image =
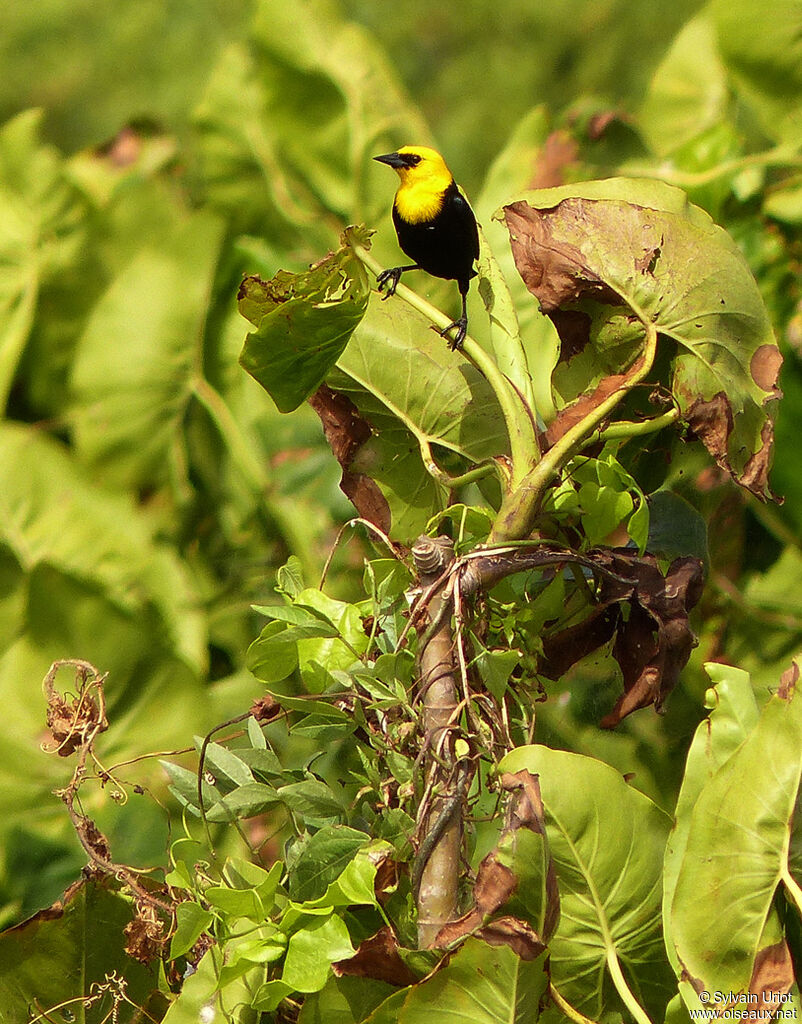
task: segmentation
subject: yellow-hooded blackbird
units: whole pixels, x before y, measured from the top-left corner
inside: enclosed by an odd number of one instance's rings
[[[445,336],[452,328],[458,329],[449,344],[453,350],[462,346],[467,330],[466,298],[471,278],[476,275],[472,265],[479,254],[478,230],[474,215],[441,155],[430,147],[406,146],[397,151],[373,158],[397,170],[401,181],[393,203],[392,215],[400,247],[415,263],[389,269],[378,275],[378,291],[386,291],[385,298],[394,293],[402,273],[408,270],[422,269],[435,277],[457,280],[462,302],[462,316],[440,333]]]

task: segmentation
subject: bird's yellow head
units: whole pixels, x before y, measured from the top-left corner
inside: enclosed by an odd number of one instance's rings
[[[453,181],[453,177],[441,155],[433,149],[420,146],[405,146],[395,152],[375,157],[377,161],[384,163],[396,170],[401,180],[395,199],[395,206],[402,218],[409,223],[419,223],[434,218],[442,207],[444,194]]]

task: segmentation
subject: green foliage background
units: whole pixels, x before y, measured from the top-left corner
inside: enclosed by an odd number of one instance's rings
[[[306,406],[286,419],[236,363],[245,327],[234,305],[241,275],[302,268],[334,246],[342,226],[360,219],[377,228],[376,256],[390,262],[396,250],[388,213],[394,183],[368,157],[405,142],[435,141],[471,197],[495,248],[490,213],[545,169],[549,144],[562,147],[555,173],[574,181],[640,167],[676,182],[734,236],[750,262],[786,357],[773,486],[787,501],[781,508],[761,506],[718,477],[697,445],[637,453],[632,467],[643,487],[669,473],[672,487],[702,512],[710,527],[710,584],[696,620],[701,643],[664,720],[643,711],[613,733],[599,733],[597,721],[619,686],[611,661],[581,666],[544,709],[539,741],[604,758],[666,810],[675,804],[685,753],[702,712],[703,660],[719,657],[747,669],[765,694],[801,643],[802,498],[796,436],[802,403],[800,272],[801,179],[772,180],[771,163],[741,159],[779,149],[798,152],[802,93],[793,41],[801,5],[790,2],[756,49],[758,0],[703,5],[574,0],[539,7],[510,0],[457,5],[302,2],[64,2],[0,7],[0,250],[0,548],[0,696],[7,726],[0,761],[0,905],[7,924],[47,904],[78,874],[84,859],[53,790],[69,777],[66,765],[44,755],[41,680],[54,658],[82,656],[108,672],[110,730],[103,749],[110,761],[177,747],[248,705],[261,688],[244,666],[245,650],[262,625],[249,606],[272,601],[275,568],[294,553],[315,585],[339,524],[352,514],[316,418]],[[165,861],[167,817],[154,801],[136,797],[121,811],[107,790],[87,809],[110,838],[117,859],[145,866]],[[352,540],[336,554],[329,592],[347,597],[357,585],[362,549]],[[163,798],[167,780],[148,763],[125,772]],[[544,368],[554,342],[529,300],[530,331],[541,333]],[[449,289],[425,280],[416,285],[436,304],[453,301]]]

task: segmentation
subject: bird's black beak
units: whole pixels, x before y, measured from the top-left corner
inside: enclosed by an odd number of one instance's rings
[[[376,156],[372,159],[381,162],[395,169],[403,168],[408,166],[408,162],[406,158],[397,152],[393,152],[384,155]]]

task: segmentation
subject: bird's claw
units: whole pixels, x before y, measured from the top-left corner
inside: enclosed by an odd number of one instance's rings
[[[458,328],[453,338],[448,338],[448,343],[449,347],[452,351],[461,350],[464,341],[467,333],[467,317],[461,317],[450,324],[443,330],[438,332],[442,337],[446,337],[453,328]]]
[[[387,299],[394,294],[401,277],[402,272],[402,268],[398,267],[385,270],[377,275],[378,292],[383,293],[382,298]]]

